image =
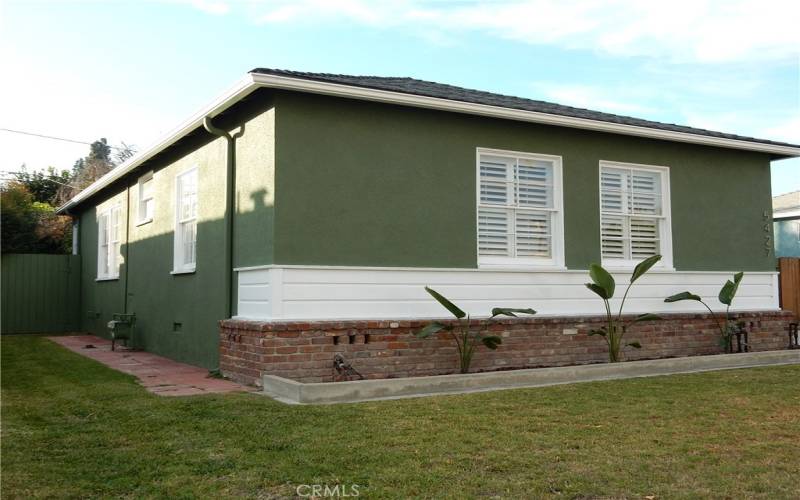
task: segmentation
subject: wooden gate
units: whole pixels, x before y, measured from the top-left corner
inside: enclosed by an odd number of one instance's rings
[[[2,322],[0,329],[1,333],[46,333],[75,331],[79,328],[80,300],[80,257],[75,255],[19,254],[2,254],[2,288],[1,292],[2,310]]]
[[[790,310],[794,312],[796,316],[800,316],[800,258],[790,258],[786,257],[778,259],[778,263],[780,290],[780,305],[781,309]]]

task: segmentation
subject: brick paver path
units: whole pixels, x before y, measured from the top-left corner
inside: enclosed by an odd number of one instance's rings
[[[118,344],[115,351],[111,351],[111,341],[90,335],[48,337],[54,342],[72,351],[100,362],[111,368],[136,376],[141,384],[151,392],[161,396],[182,396],[215,393],[241,392],[256,390],[231,381],[210,377],[208,370],[168,359],[151,353],[128,350]]]

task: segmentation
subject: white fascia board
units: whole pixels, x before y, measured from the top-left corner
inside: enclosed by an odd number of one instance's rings
[[[140,165],[158,154],[168,147],[172,145],[195,129],[202,126],[204,117],[209,116],[213,117],[219,114],[257,89],[259,85],[254,83],[252,75],[248,74],[233,86],[171,131],[164,138],[148,147],[122,164],[116,167],[86,188],[66,203],[57,209],[57,213],[65,213],[71,208],[132,171]]]
[[[622,124],[529,111],[430,97],[323,82],[274,75],[252,74],[254,81],[262,86],[352,98],[485,116],[614,133],[713,146],[756,151],[795,157],[800,156],[800,147],[785,146],[722,138]]]
[[[777,220],[788,219],[800,218],[800,207],[796,208],[786,209],[781,210],[777,210],[773,212],[773,219],[777,221]]]
[[[537,123],[689,143],[761,152],[791,157],[800,157],[800,147],[785,146],[722,138],[629,125],[472,103],[340,84],[273,75],[249,73],[233,87],[168,134],[164,139],[151,146],[99,179],[58,209],[58,213],[63,213],[134,169],[139,165],[159,153],[202,124],[204,116],[215,116],[260,87],[274,88],[432,109],[505,119]]]

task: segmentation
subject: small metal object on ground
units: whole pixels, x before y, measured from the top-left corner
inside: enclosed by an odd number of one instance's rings
[[[737,344],[737,353],[750,352],[749,335],[748,331],[745,326],[745,323],[741,322],[737,325],[738,327],[735,333]]]
[[[359,380],[363,380],[364,378],[358,371],[353,368],[349,362],[347,362],[341,354],[337,353],[334,357],[333,366],[334,372],[332,376],[333,380],[337,381],[336,373],[339,373],[339,381],[346,380],[351,380],[351,377],[357,376]]]

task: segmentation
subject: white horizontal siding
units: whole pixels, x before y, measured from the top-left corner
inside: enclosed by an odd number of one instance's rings
[[[436,289],[471,314],[477,316],[489,315],[492,306],[535,308],[541,315],[572,315],[599,314],[604,311],[601,300],[583,285],[590,280],[586,271],[508,271],[425,269],[313,267],[294,266],[239,269],[239,317],[258,319],[378,319],[442,317],[449,314],[423,290],[426,285]],[[663,303],[665,297],[686,290],[699,294],[715,309],[723,309],[717,298],[719,288],[734,272],[652,272],[639,280],[630,291],[624,311],[631,313],[705,311],[703,306],[695,302]],[[778,308],[777,273],[746,273],[734,304],[734,310],[774,310]],[[618,305],[630,274],[614,273],[618,288],[611,306]]]
[[[254,318],[262,318],[271,317],[272,311],[270,302],[271,292],[271,287],[269,282],[270,272],[268,269],[255,269],[250,271],[238,273],[238,305],[237,314],[239,317]]]

